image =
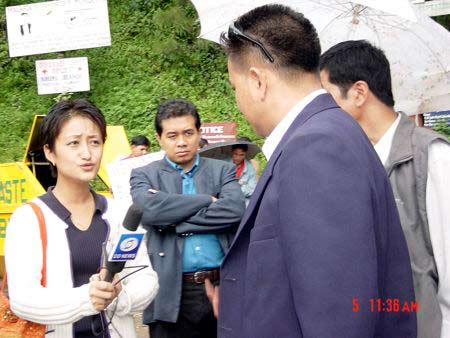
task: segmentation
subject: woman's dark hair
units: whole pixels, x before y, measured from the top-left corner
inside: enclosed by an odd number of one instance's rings
[[[47,145],[50,150],[54,149],[55,141],[61,131],[63,124],[67,121],[76,116],[82,116],[90,119],[93,123],[99,127],[103,142],[105,142],[107,134],[106,129],[106,121],[101,111],[96,106],[86,99],[75,99],[73,100],[67,100],[61,101],[52,106],[43,120],[40,127],[39,134],[40,145],[42,146]]]

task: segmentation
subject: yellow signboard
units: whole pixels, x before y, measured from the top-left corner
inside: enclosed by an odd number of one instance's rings
[[[3,255],[4,242],[6,226],[8,222],[10,215],[15,209],[34,197],[44,193],[45,191],[42,186],[30,170],[24,163],[16,162],[17,163],[0,164],[0,255]]]

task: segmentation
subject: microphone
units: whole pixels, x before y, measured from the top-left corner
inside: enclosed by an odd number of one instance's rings
[[[143,215],[143,211],[141,207],[133,203],[129,208],[123,221],[121,228],[108,245],[112,250],[108,250],[109,254],[107,259],[104,265],[106,269],[106,273],[103,280],[110,282],[112,281],[115,274],[121,272],[127,260],[134,260],[145,233],[145,231],[136,231],[139,225]]]

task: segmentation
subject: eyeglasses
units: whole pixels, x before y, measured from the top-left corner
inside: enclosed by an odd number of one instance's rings
[[[273,63],[274,62],[274,58],[264,46],[261,42],[244,33],[239,29],[235,26],[234,22],[230,24],[228,31],[228,35],[229,37],[233,35],[237,37],[238,38],[245,40],[260,48],[263,53],[268,60]]]

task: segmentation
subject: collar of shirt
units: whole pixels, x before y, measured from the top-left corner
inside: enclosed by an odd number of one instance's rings
[[[391,150],[393,139],[395,132],[399,124],[401,116],[399,113],[396,119],[389,128],[380,139],[374,146],[375,150],[377,153],[382,163],[385,164],[388,158],[389,154]]]
[[[268,162],[269,160],[282,138],[296,118],[310,102],[311,102],[318,96],[327,92],[323,89],[319,89],[311,93],[305,97],[296,104],[291,109],[285,116],[278,124],[267,138],[262,148],[262,150]]]
[[[70,218],[71,214],[69,210],[57,199],[53,192],[54,187],[53,186],[48,189],[46,194],[40,196],[40,198],[58,217],[62,220],[66,222]],[[91,190],[91,192],[94,198],[96,213],[97,211],[101,214],[105,213],[107,208],[106,198],[102,196]]]
[[[179,165],[172,161],[166,156],[164,158],[167,162],[171,166],[175,169],[183,176],[185,176],[192,177],[197,169],[199,164],[199,156],[197,153],[195,156],[195,160],[193,165],[189,170],[185,172],[183,168]]]

